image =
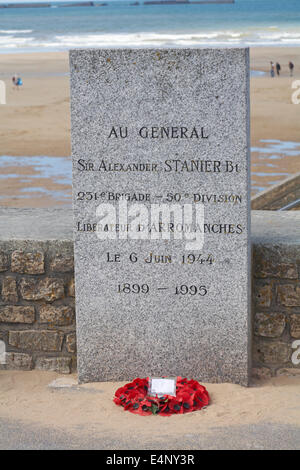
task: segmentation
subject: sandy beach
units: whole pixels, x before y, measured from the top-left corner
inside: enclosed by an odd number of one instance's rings
[[[30,54],[14,54],[0,55],[0,78],[5,81],[7,90],[6,105],[0,107],[1,128],[0,133],[1,140],[0,155],[37,155],[70,156],[70,121],[69,100],[68,53],[32,53]],[[14,73],[21,74],[24,85],[21,90],[13,89],[11,79]]]
[[[7,91],[7,105],[0,105],[0,155],[19,156],[36,156],[67,157],[71,155],[70,140],[69,79],[68,53],[64,52],[48,53],[8,54],[0,54],[0,80],[5,80]],[[291,87],[294,80],[300,79],[300,48],[290,47],[260,47],[251,49],[251,70],[268,73],[262,76],[251,76],[251,146],[260,146],[262,139],[268,140],[274,139],[286,142],[300,142],[300,106],[292,104],[291,97],[294,91]],[[70,203],[71,186],[56,181],[52,178],[39,179],[35,167],[14,164],[1,168],[1,174],[16,175],[16,177],[1,180],[0,205],[19,207],[40,207],[66,204],[66,198],[51,199],[45,192],[50,191],[65,192]],[[300,159],[284,161],[284,167],[279,167],[281,179],[300,170]],[[43,189],[39,197],[19,198],[22,187],[29,190],[34,181],[34,187]],[[283,66],[281,76],[272,79],[269,75],[270,60],[277,61]],[[15,72],[22,76],[24,84],[20,90],[13,89],[11,78]],[[279,176],[272,176],[271,169],[259,177],[258,186]],[[289,77],[288,63],[291,59],[295,63],[294,78]],[[260,164],[258,155],[253,154],[252,164]],[[27,171],[34,177],[25,180],[21,178]]]
[[[0,371],[0,414],[3,421],[16,425],[19,429],[29,426],[34,435],[39,430],[47,430],[47,436],[54,432],[73,436],[72,446],[76,449],[76,441],[91,448],[95,443],[91,438],[95,440],[100,448],[122,449],[126,448],[163,449],[186,449],[201,448],[201,438],[211,438],[208,442],[204,442],[207,448],[230,447],[256,448],[261,449],[272,447],[272,432],[260,438],[258,430],[267,424],[275,432],[278,425],[295,431],[294,436],[282,435],[280,439],[283,448],[290,447],[299,439],[299,421],[300,417],[299,398],[300,377],[295,369],[294,376],[283,376],[270,379],[254,380],[251,387],[247,388],[231,384],[205,384],[211,398],[211,404],[205,409],[193,413],[168,417],[151,416],[145,417],[132,414],[115,405],[112,401],[115,391],[125,383],[92,383],[78,386],[75,375],[62,377],[53,372],[32,371],[28,372],[16,371]],[[241,429],[254,430],[252,442],[250,436],[244,443]],[[48,386],[55,381],[68,386],[63,388],[52,388]],[[222,434],[222,441],[218,442],[218,435]],[[7,434],[11,430],[8,425]],[[240,434],[235,436],[238,430]]]
[[[253,77],[251,80],[251,145],[257,146],[261,139],[278,139],[284,141],[290,141],[299,142],[300,138],[300,107],[292,103],[291,96],[294,91],[291,87],[293,81],[300,78],[300,48],[263,48],[253,48],[250,50],[251,58],[251,69],[264,71],[268,73],[267,77]],[[281,76],[278,78],[271,79],[269,75],[269,66],[270,60],[281,63],[282,69]],[[291,60],[295,65],[294,78],[289,77],[288,64]]]

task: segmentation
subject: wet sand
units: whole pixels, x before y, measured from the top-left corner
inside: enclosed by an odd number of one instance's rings
[[[256,194],[273,185],[279,183],[284,179],[289,177],[294,174],[300,172],[300,142],[279,141],[275,139],[269,141],[261,140],[259,147],[252,147],[251,158],[251,185],[252,195]]]
[[[7,88],[7,104],[0,106],[0,155],[19,156],[38,156],[69,157],[71,153],[70,142],[69,77],[68,54],[64,52],[56,53],[0,54],[0,79],[5,81]],[[251,70],[269,72],[269,60],[280,61],[282,68],[281,77],[270,78],[269,74],[251,78],[251,146],[260,147],[265,145],[261,140],[279,140],[285,142],[300,142],[300,105],[292,104],[291,97],[294,91],[291,87],[294,80],[300,79],[300,48],[251,48]],[[53,178],[39,177],[36,167],[30,168],[20,165],[17,169],[13,166],[9,168],[0,167],[1,182],[0,195],[0,205],[19,207],[43,207],[70,203],[70,184],[61,184]],[[264,187],[270,182],[285,178],[287,174],[291,174],[300,171],[300,158],[286,160],[277,158],[275,176],[274,167],[265,165],[259,153],[252,153],[252,163],[256,165],[253,171],[262,167],[261,176],[256,176],[257,187]],[[12,88],[11,78],[15,72],[23,77],[24,86],[18,91]],[[288,63],[291,59],[295,65],[294,78],[289,77]],[[31,192],[32,197],[28,197],[27,189],[33,186],[37,188],[41,187],[41,191]],[[59,198],[60,191],[66,191],[66,198]],[[23,178],[30,170],[34,178]],[[5,178],[4,174],[14,174],[15,177]],[[52,192],[56,193],[57,197],[48,196]]]
[[[71,169],[71,157],[37,156],[30,157],[12,156],[0,156],[0,206],[13,207],[46,207],[71,205],[72,184]]]

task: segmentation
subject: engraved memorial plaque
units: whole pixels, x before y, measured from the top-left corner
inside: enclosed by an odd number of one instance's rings
[[[250,319],[249,168],[249,50],[240,49],[89,50],[70,51],[75,263],[78,369],[80,382],[130,379],[149,376],[182,376],[204,381],[221,382],[227,381],[247,385],[249,376]]]

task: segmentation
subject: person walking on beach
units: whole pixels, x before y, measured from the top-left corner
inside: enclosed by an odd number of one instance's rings
[[[19,87],[23,85],[23,82],[21,77],[19,76],[18,75],[16,82],[16,86],[19,91]]]
[[[277,76],[280,76],[280,72],[281,68],[280,64],[277,62],[276,64],[276,68]]]
[[[273,62],[271,60],[270,65],[271,65],[270,74],[273,79],[275,75],[275,67]]]
[[[294,64],[290,61],[289,64],[290,76],[293,77]]]
[[[12,78],[13,88],[14,90],[17,86],[17,76],[15,73]]]

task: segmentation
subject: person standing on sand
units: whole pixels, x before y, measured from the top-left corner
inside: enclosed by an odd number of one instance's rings
[[[290,76],[293,77],[294,64],[290,61],[289,64]]]
[[[20,76],[17,77],[16,85],[18,90],[19,90],[19,87],[23,85],[23,84],[22,80]]]
[[[273,79],[275,75],[275,69],[274,64],[271,60],[270,64],[271,64],[270,74]]]
[[[276,64],[276,68],[277,76],[280,76],[280,72],[281,68],[280,64],[277,62]]]
[[[15,73],[12,78],[13,88],[14,90],[17,86],[17,76]]]

